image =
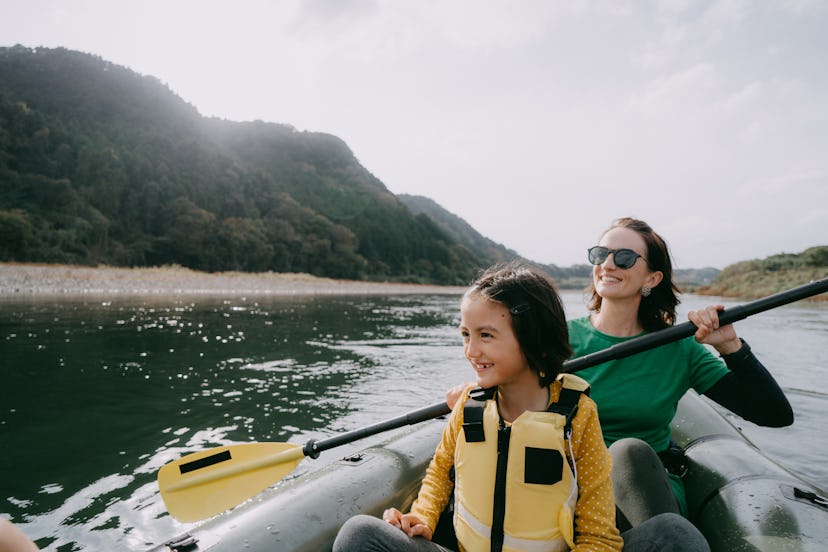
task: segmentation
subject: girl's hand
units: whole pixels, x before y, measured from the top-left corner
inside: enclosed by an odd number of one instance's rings
[[[403,514],[395,508],[385,510],[383,514],[382,519],[400,529],[410,537],[421,536],[427,540],[431,540],[433,533],[430,527],[414,514]]]
[[[702,310],[688,312],[688,319],[698,328],[695,334],[695,338],[697,342],[713,346],[720,354],[725,355],[734,353],[740,349],[742,345],[741,341],[738,337],[732,323],[721,327],[719,325],[718,311],[724,309],[723,305],[719,304],[717,305],[711,305]]]
[[[463,392],[471,383],[465,383],[453,387],[449,389],[446,393],[446,402],[449,408],[453,409],[455,404],[461,397]]]

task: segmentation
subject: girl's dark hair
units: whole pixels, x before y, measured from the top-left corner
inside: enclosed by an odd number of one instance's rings
[[[665,240],[650,227],[646,222],[632,218],[626,217],[615,220],[605,233],[615,228],[626,228],[635,232],[642,237],[646,245],[646,253],[647,263],[651,271],[660,271],[663,275],[662,279],[656,287],[652,289],[650,295],[642,298],[638,312],[638,319],[643,328],[647,331],[656,331],[673,325],[676,320],[676,307],[680,302],[678,295],[680,291],[672,278],[672,266],[670,254]],[[601,310],[602,298],[597,293],[592,282],[587,291],[592,294],[588,304],[589,310],[597,312]]]
[[[571,356],[572,350],[569,344],[568,332],[563,304],[551,277],[539,270],[517,262],[513,262],[503,265],[496,265],[484,270],[466,293],[467,296],[477,294],[489,300],[502,304],[508,308],[511,315],[512,328],[530,367],[538,375],[540,386],[547,386],[555,380],[562,369],[563,362]]]

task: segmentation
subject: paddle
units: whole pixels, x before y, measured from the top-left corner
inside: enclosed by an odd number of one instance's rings
[[[292,472],[305,456],[316,459],[323,451],[356,441],[363,438],[408,425],[412,425],[450,413],[447,403],[442,402],[381,422],[321,440],[309,440],[304,446],[290,443],[252,443],[224,446],[193,453],[166,464],[158,471],[158,482],[161,494],[169,513],[179,521],[188,522],[200,520],[222,512],[257,494]]]
[[[305,456],[316,458],[323,451],[383,432],[418,423],[450,413],[444,401],[408,413],[391,419],[321,440],[310,440],[304,445],[285,443],[253,443],[224,446],[193,453],[165,465],[158,472],[158,482],[162,497],[170,514],[180,521],[191,522],[206,518],[228,509],[257,494],[292,472]],[[689,321],[669,328],[617,344],[609,348],[564,363],[564,371],[572,373],[611,360],[620,359],[695,334],[696,326]],[[821,280],[719,312],[719,318],[722,326],[767,310],[828,291],[828,277]]]

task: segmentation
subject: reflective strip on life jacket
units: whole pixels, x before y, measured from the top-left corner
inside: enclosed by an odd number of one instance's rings
[[[524,552],[565,552],[571,549],[565,540],[547,541],[541,541],[517,538],[506,534],[503,541],[503,548],[505,551],[514,550]],[[465,521],[471,525],[473,530],[482,536],[487,540],[491,540],[491,528],[480,523],[458,502],[456,512],[465,519]]]

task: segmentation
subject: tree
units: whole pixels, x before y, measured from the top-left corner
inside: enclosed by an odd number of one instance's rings
[[[15,209],[6,211],[0,211],[0,260],[7,261],[28,261],[27,252],[34,242],[34,232],[27,213],[21,209]]]

